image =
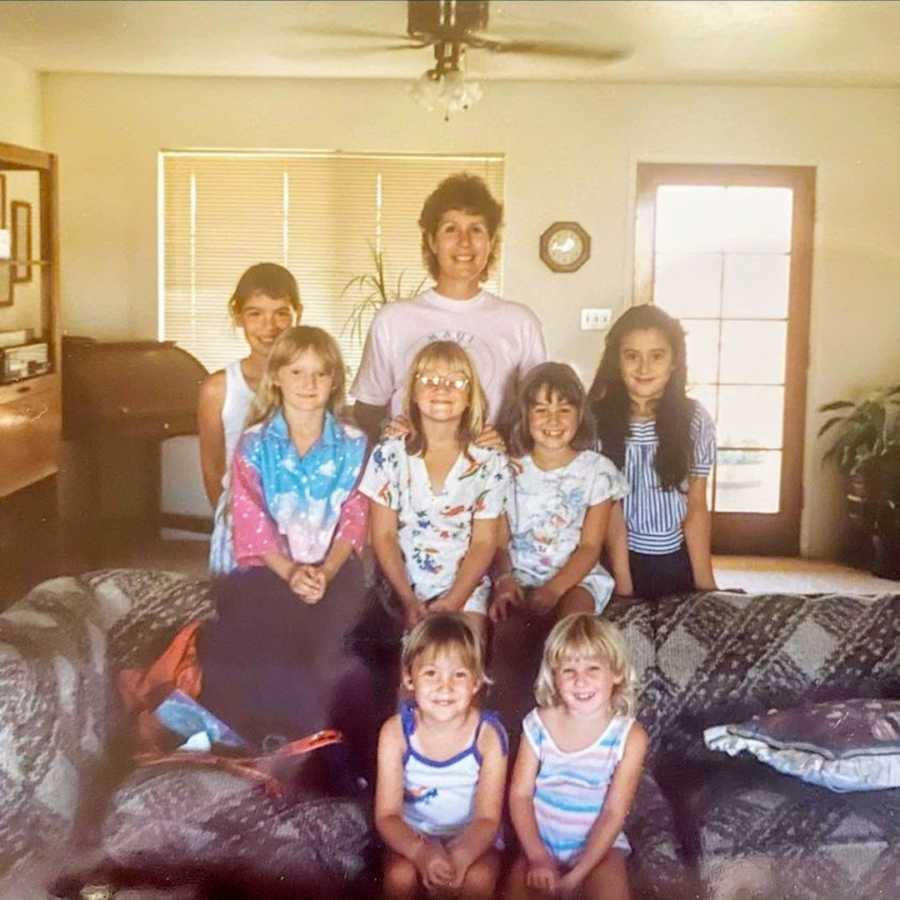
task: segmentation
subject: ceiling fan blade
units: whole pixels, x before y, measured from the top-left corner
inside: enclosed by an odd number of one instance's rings
[[[501,41],[470,34],[464,42],[470,46],[485,49],[502,54],[523,54],[556,58],[567,58],[601,62],[614,62],[627,58],[633,52],[630,48],[614,47],[603,47],[542,40],[529,40]]]
[[[356,38],[368,40],[393,41],[404,40],[417,43],[414,38],[405,36],[400,32],[377,31],[369,29],[343,25],[335,23],[327,23],[317,24],[313,23],[303,25],[297,29],[300,33],[320,36],[340,38]]]

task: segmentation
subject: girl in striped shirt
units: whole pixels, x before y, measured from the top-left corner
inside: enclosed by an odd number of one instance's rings
[[[615,626],[590,613],[576,613],[557,622],[546,642],[535,690],[538,706],[526,716],[510,789],[510,813],[522,850],[510,873],[506,898],[533,897],[533,891],[543,895],[624,900],[629,896],[625,860],[631,848],[622,828],[638,786],[648,741],[644,728],[632,717],[634,673],[621,632]]]
[[[684,332],[679,322],[654,305],[641,305],[627,310],[609,330],[604,353],[587,398],[596,421],[602,452],[623,470],[631,488],[623,503],[612,510],[607,539],[611,567],[618,595],[651,598],[684,591],[716,589],[711,560],[711,516],[706,502],[707,480],[716,456],[715,426],[709,414],[698,402],[686,396],[687,365]]]

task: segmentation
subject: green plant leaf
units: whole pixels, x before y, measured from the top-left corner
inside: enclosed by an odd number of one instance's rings
[[[834,401],[817,407],[819,412],[825,412],[834,411],[840,409],[847,409],[852,408],[856,405],[848,401]]]
[[[845,417],[833,417],[825,422],[818,431],[817,437],[820,437],[838,423],[845,421]]]

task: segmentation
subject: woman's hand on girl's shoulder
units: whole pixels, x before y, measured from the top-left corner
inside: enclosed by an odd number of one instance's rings
[[[474,442],[474,446],[484,449],[496,450],[506,454],[506,444],[502,436],[493,425],[485,424],[480,433]]]
[[[379,435],[380,439],[395,438],[402,438],[407,436],[412,429],[410,421],[403,415],[393,416],[387,423],[385,423],[382,427]]]
[[[495,623],[505,621],[513,608],[521,605],[524,598],[524,591],[512,573],[505,573],[497,577],[493,583],[489,614],[489,618]]]

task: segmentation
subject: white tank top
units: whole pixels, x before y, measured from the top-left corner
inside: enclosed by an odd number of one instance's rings
[[[225,397],[221,415],[224,433],[226,470],[223,479],[223,485],[227,484],[228,472],[237,443],[244,429],[249,410],[255,394],[248,385],[242,373],[240,359],[228,365],[225,369],[226,383]]]

